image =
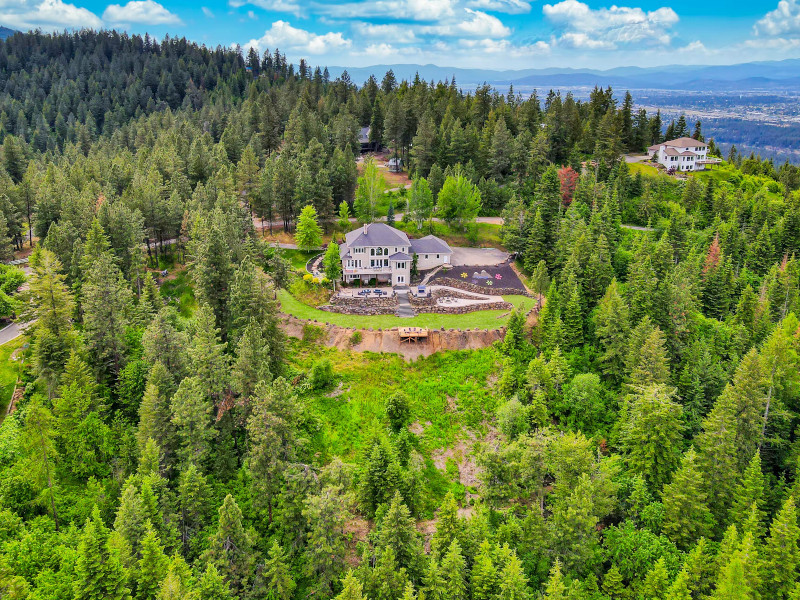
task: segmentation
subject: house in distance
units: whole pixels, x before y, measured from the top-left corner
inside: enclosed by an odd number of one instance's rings
[[[452,251],[448,244],[436,236],[431,235],[418,239],[409,239],[406,233],[383,223],[372,223],[347,233],[344,243],[340,245],[340,257],[342,261],[342,277],[344,282],[349,283],[359,281],[363,284],[367,284],[373,279],[380,283],[388,283],[394,286],[406,286],[410,283],[413,255],[417,254],[417,269],[421,271],[432,269],[441,265],[450,264]]]
[[[708,157],[708,144],[688,137],[683,137],[677,139],[663,142],[649,147],[648,152],[651,158],[663,166],[669,171],[697,171],[704,170],[707,165],[718,164],[719,160]]]

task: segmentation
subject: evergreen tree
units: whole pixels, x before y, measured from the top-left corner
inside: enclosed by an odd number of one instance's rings
[[[235,594],[240,594],[246,589],[253,572],[256,556],[250,536],[245,530],[242,521],[242,512],[233,497],[228,494],[219,510],[219,518],[217,530],[211,537],[209,547],[202,558],[209,564],[213,564],[228,583]]]
[[[441,572],[445,581],[444,588],[444,597],[450,600],[464,600],[468,597],[466,576],[467,572],[466,564],[458,541],[454,540],[451,544],[441,563]]]
[[[299,249],[309,252],[321,246],[322,240],[322,230],[317,221],[317,212],[313,206],[307,205],[301,211],[297,224],[297,229],[295,235],[295,240]]]
[[[290,600],[293,596],[296,585],[292,577],[286,555],[277,541],[274,541],[270,549],[264,570],[265,585],[267,590],[267,598],[270,600]]]
[[[629,467],[644,478],[653,490],[659,489],[670,480],[671,474],[679,461],[678,449],[682,435],[681,406],[672,400],[671,393],[663,386],[656,385],[644,388],[630,398],[627,414],[622,425],[621,444],[626,451]]]
[[[600,302],[596,317],[597,335],[602,345],[604,352],[601,358],[604,372],[620,382],[625,372],[625,361],[629,338],[630,326],[628,318],[628,310],[624,300],[620,294],[616,278],[609,285],[604,296]]]
[[[144,600],[154,600],[159,590],[161,582],[166,575],[168,562],[157,534],[150,528],[144,536],[141,543],[141,557],[138,563],[137,586],[136,598]]]
[[[363,585],[355,578],[352,569],[342,581],[342,591],[336,598],[336,600],[365,600],[363,593]]]
[[[764,560],[765,570],[763,582],[765,596],[778,599],[783,599],[788,597],[796,583],[800,564],[800,527],[798,527],[797,514],[794,499],[790,496],[784,503],[781,509],[775,516],[770,527],[770,531],[764,547]]]
[[[708,536],[713,525],[713,518],[706,502],[703,473],[699,470],[697,455],[692,447],[684,454],[679,468],[669,484],[664,487],[662,494],[662,500],[664,508],[664,533],[680,547],[687,548],[699,537]]]
[[[197,594],[198,600],[232,600],[233,596],[231,594],[228,585],[218,571],[215,566],[210,564],[206,568],[197,586]]]
[[[109,531],[103,523],[96,505],[92,512],[92,516],[88,518],[80,537],[75,566],[75,575],[73,587],[75,600],[131,600],[131,594],[126,584],[128,575],[116,551],[109,546]]]

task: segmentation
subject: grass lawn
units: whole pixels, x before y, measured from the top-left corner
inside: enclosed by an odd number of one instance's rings
[[[289,362],[294,369],[307,372],[315,360],[325,358],[331,361],[338,384],[338,391],[332,389],[309,392],[305,398],[319,425],[311,442],[324,463],[336,455],[350,462],[356,461],[375,436],[385,435],[388,425],[385,409],[385,398],[400,391],[410,399],[410,421],[418,432],[414,445],[425,460],[423,498],[426,514],[431,516],[448,490],[463,496],[463,489],[458,481],[458,470],[452,459],[458,460],[461,449],[470,452],[471,441],[468,431],[475,433],[478,439],[488,433],[488,424],[492,421],[498,400],[491,383],[500,370],[498,352],[493,348],[471,351],[443,352],[408,363],[398,356],[337,350],[298,340],[292,340]],[[447,471],[437,469],[432,458],[449,447],[454,456],[447,460]]]
[[[503,248],[500,233],[501,225],[489,223],[477,223],[477,241],[470,239],[466,231],[459,231],[450,227],[444,222],[433,222],[433,232],[426,224],[421,230],[417,230],[416,225],[410,222],[398,222],[394,225],[408,234],[411,238],[420,238],[432,234],[444,240],[452,246],[483,247]]]
[[[283,256],[291,265],[293,269],[300,269],[305,271],[306,263],[313,257],[319,254],[319,250],[308,252],[297,249],[282,249],[281,251]]]
[[[0,347],[0,421],[1,423],[6,413],[7,407],[13,393],[18,376],[20,365],[19,361],[12,361],[10,357],[14,351],[22,346],[26,340],[25,336],[20,336]]]
[[[493,310],[489,311],[481,311],[460,315],[453,315],[426,313],[412,318],[402,318],[384,315],[376,316],[365,316],[341,314],[322,311],[304,304],[295,298],[287,290],[280,290],[278,294],[282,311],[302,319],[325,322],[344,327],[386,329],[401,326],[415,326],[435,329],[443,327],[447,329],[496,329],[505,325],[508,317],[508,311]],[[506,301],[510,302],[516,307],[522,307],[526,312],[534,307],[536,300],[523,296],[503,296]]]
[[[632,176],[640,173],[643,175],[649,175],[654,176],[660,174],[657,168],[649,164],[645,163],[629,163],[628,167]]]

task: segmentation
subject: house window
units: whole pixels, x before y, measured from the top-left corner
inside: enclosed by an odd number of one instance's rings
[[[437,253],[436,258],[439,259],[440,257],[439,253],[438,255]]]
[[[404,276],[397,276],[397,282],[400,283],[404,283]]]
[[[389,261],[388,259],[384,259],[383,264],[385,266],[389,266]]]
[[[375,250],[376,249],[372,248],[370,250],[370,255],[373,256],[375,255]]]
[[[428,254],[424,255],[424,257],[427,261],[428,258],[428,255],[426,255]]]

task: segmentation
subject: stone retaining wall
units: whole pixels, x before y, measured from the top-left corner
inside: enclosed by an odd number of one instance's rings
[[[529,293],[513,288],[507,288],[488,286],[480,286],[467,282],[445,277],[432,281],[431,285],[437,284],[452,287],[466,291],[486,295],[522,295],[530,297]]]
[[[391,307],[396,308],[398,303],[396,296],[366,297],[360,297],[342,296],[337,294],[330,299],[330,304],[335,306],[356,308],[371,307],[376,307],[387,308]]]
[[[425,313],[450,314],[464,314],[478,311],[489,310],[504,310],[508,311],[513,310],[514,306],[510,302],[498,301],[498,302],[474,304],[462,306],[422,306],[418,308],[418,312]]]
[[[323,306],[318,307],[319,310],[327,312],[365,316],[388,315],[394,315],[398,307],[373,306],[323,305]]]

